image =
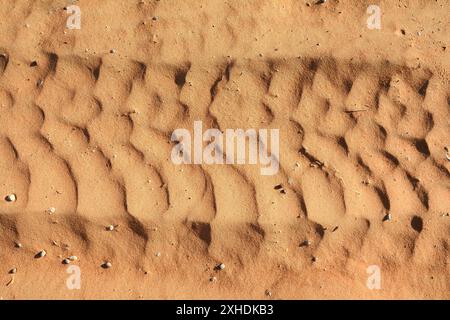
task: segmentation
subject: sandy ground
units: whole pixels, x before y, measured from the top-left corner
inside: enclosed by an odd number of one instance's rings
[[[446,148],[450,148],[450,1],[358,1],[330,0],[318,5],[312,0],[203,1],[109,0],[54,1],[48,0],[1,0],[0,13],[0,298],[5,299],[53,298],[71,299],[114,298],[120,299],[239,298],[259,299],[414,298],[450,299],[450,156]],[[171,161],[171,133],[178,128],[192,129],[195,120],[202,120],[205,128],[257,128],[280,129],[280,173],[263,177],[256,165],[174,165]],[[67,29],[68,11],[63,8],[73,3],[81,8],[81,29]],[[368,29],[368,5],[377,4],[381,9],[381,29]],[[80,288],[71,289],[66,284],[79,270]],[[62,260],[74,255],[78,258],[67,265]],[[377,275],[379,287],[367,285]],[[46,256],[35,256],[44,249]]]

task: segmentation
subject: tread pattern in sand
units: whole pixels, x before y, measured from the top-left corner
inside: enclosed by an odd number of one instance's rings
[[[212,257],[237,261],[245,266],[264,253],[276,260],[289,261],[293,269],[312,264],[311,257],[318,257],[324,266],[347,264],[349,258],[364,259],[376,256],[385,264],[413,263],[418,255],[448,261],[448,240],[449,220],[440,216],[450,211],[450,176],[444,148],[449,136],[449,85],[429,71],[388,64],[372,65],[332,59],[298,58],[274,60],[227,60],[214,65],[191,64],[169,65],[126,60],[122,57],[84,58],[77,56],[60,56],[49,52],[36,68],[3,53],[0,57],[0,122],[0,158],[1,194],[17,193],[18,202],[0,204],[1,213],[23,221],[54,206],[59,215],[105,224],[118,217],[125,220],[135,233],[151,246],[149,226],[164,221],[185,226]],[[274,177],[260,176],[258,167],[249,165],[209,166],[175,166],[170,161],[170,134],[177,128],[193,128],[194,120],[202,120],[205,126],[221,128],[280,128],[280,173]],[[307,238],[313,244],[304,250],[297,247]],[[286,195],[273,188],[282,183]],[[390,213],[394,221],[382,221]],[[439,247],[429,251],[430,241]],[[386,237],[377,238],[381,228]]]

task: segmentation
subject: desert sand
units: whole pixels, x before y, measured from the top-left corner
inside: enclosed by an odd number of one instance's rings
[[[1,0],[0,13],[0,299],[14,299],[444,299],[450,299],[450,4],[447,0],[329,1],[317,5],[315,0],[210,0],[206,1],[132,0]],[[179,127],[192,130],[194,121],[202,121],[204,128],[280,129],[279,173],[271,176],[260,175],[259,167],[251,164],[215,165],[175,165],[169,156],[174,145],[170,134]],[[369,29],[367,7],[373,3],[381,8],[381,28]],[[68,29],[68,6],[77,5],[81,11],[81,29]],[[74,270],[79,270],[79,288],[66,285]],[[378,288],[368,285],[373,270],[379,270]]]

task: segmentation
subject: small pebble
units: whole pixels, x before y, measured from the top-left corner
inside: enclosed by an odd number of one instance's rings
[[[272,297],[272,292],[270,290],[266,290],[265,293],[265,295],[270,297],[271,295]]]
[[[156,258],[157,257],[160,257],[162,255],[160,254],[162,253],[159,252],[155,253]]]
[[[12,285],[14,283],[14,279],[16,278],[12,277],[11,276],[11,280],[5,285],[7,286]]]
[[[104,269],[108,269],[112,267],[112,264],[110,262],[106,262],[102,264],[102,266]]]
[[[304,240],[300,245],[300,247],[303,247],[308,246],[312,243],[308,240]]]
[[[111,49],[110,52],[112,54],[113,54],[117,51],[115,49]]]
[[[14,194],[9,194],[11,195],[7,195],[5,198],[6,201],[9,202],[15,202],[17,200],[17,196]]]
[[[45,256],[46,256],[46,252],[47,251],[43,250],[39,252],[38,252],[35,257],[37,258],[41,258]]]
[[[286,192],[283,187],[282,184],[277,184],[279,185],[274,186],[274,189],[278,191],[282,194],[286,194]]]
[[[71,260],[70,260],[66,258],[67,259],[65,259],[61,262],[64,264],[70,264]]]
[[[220,264],[216,267],[220,270],[224,270],[225,268],[225,264],[222,263]]]
[[[22,244],[19,242],[15,242],[15,247],[18,248],[22,248]]]
[[[53,214],[56,212],[56,208],[52,207],[51,207],[47,209],[48,214],[52,215]]]
[[[210,282],[216,282],[217,280],[217,278],[215,277],[211,277],[210,280]]]
[[[17,272],[17,268],[12,268],[9,272],[9,274],[16,274]]]
[[[390,213],[386,215],[385,216],[383,219],[383,221],[388,221],[392,220],[392,216]]]
[[[78,259],[78,257],[76,256],[70,256],[68,259],[71,261],[77,261]]]
[[[106,228],[108,231],[114,231],[115,228],[114,225],[111,225]]]

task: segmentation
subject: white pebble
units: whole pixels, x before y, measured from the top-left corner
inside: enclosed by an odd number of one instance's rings
[[[108,269],[112,267],[111,261],[110,263],[109,261],[102,264],[102,266],[103,268]]]
[[[47,209],[48,214],[52,215],[53,214],[56,212],[56,208],[52,207],[51,207]]]
[[[43,250],[39,252],[38,252],[36,256],[37,258],[41,258],[45,256],[46,256],[46,252],[47,251]]]
[[[9,273],[12,274],[16,274],[17,272],[17,268],[14,268],[10,270]]]
[[[17,196],[14,194],[9,194],[11,195],[7,195],[5,198],[6,201],[9,202],[15,202],[17,200]]]
[[[70,260],[66,258],[67,259],[65,259],[61,262],[64,264],[70,264],[71,261]]]
[[[218,269],[223,270],[225,269],[225,264],[222,263],[218,265]]]
[[[303,247],[311,245],[311,241],[309,240],[304,240],[300,245],[300,247]]]
[[[69,260],[73,261],[77,261],[78,259],[78,257],[76,256],[71,256],[70,255]]]

